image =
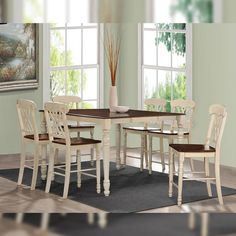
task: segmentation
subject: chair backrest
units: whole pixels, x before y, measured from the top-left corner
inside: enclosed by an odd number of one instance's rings
[[[220,151],[220,147],[223,133],[227,116],[226,108],[223,106],[219,104],[214,104],[209,107],[210,121],[207,134],[206,141],[206,145],[208,146],[210,145],[216,148],[216,151]]]
[[[54,102],[63,103],[67,105],[69,109],[70,108],[76,108],[78,109],[82,101],[82,99],[80,97],[76,96],[70,96],[64,95],[66,96],[56,96],[52,98],[53,103]]]
[[[44,109],[46,120],[49,137],[50,141],[52,141],[57,138],[66,140],[66,144],[70,145],[70,136],[68,127],[66,114],[69,110],[67,106],[66,105],[62,103],[52,102],[48,102],[46,103],[45,104]]]
[[[156,111],[162,111],[162,112],[166,111],[166,100],[163,99],[151,98],[150,99],[146,99],[144,102],[147,107],[147,110]]]
[[[191,100],[190,100],[176,99],[178,100],[173,100],[170,102],[171,106],[171,111],[174,112],[181,113],[185,113],[185,116],[182,117],[181,121],[183,129],[185,129],[185,131],[191,132],[192,128],[193,119],[193,115],[195,108],[195,102]]]
[[[21,134],[23,138],[26,135],[34,135],[34,140],[36,140],[36,142],[39,138],[36,119],[36,115],[37,108],[36,104],[32,101],[24,99],[18,99],[16,104],[19,121],[21,130]]]

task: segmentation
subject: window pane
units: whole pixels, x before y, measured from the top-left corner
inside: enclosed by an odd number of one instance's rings
[[[168,30],[172,29],[173,25],[172,27],[173,24],[159,23],[158,22],[157,26],[159,30]]]
[[[186,24],[184,23],[174,23],[173,25],[173,29],[184,30],[186,29]]]
[[[175,68],[185,68],[186,64],[186,37],[184,33],[173,33],[173,48],[172,53],[173,51],[172,57],[172,61],[173,65],[171,65]]]
[[[145,100],[147,98],[152,98],[157,97],[156,90],[157,85],[156,84],[157,80],[156,79],[156,70],[154,69],[144,69],[144,96]]]
[[[50,85],[51,97],[53,97],[59,95],[65,95],[65,72],[63,71],[51,71],[50,76]]]
[[[97,101],[83,101],[82,105],[82,109],[83,108],[87,109],[98,108]]]
[[[156,65],[156,31],[144,31],[143,44],[143,61],[144,65]]]
[[[50,39],[50,62],[51,66],[64,66],[65,64],[65,30],[51,30]]]
[[[186,77],[185,73],[177,72],[173,72],[173,99],[186,99]]]
[[[97,74],[97,69],[95,68],[91,69],[84,69],[83,72],[83,100],[92,99],[97,99],[97,79],[98,81]]]
[[[166,111],[170,112],[168,111],[172,110],[170,108],[170,101],[172,97],[172,91],[171,76],[171,72],[169,71],[159,70],[158,73],[158,96],[159,98],[167,100]]]
[[[81,30],[79,29],[69,29],[67,32],[67,65],[81,65]]]
[[[69,95],[77,96],[81,97],[81,70],[68,70],[67,73],[67,83],[66,94]]]
[[[89,64],[97,64],[97,29],[89,28],[91,29],[84,29],[83,32],[83,63],[84,65]]]
[[[170,67],[171,65],[171,33],[167,32],[159,32],[158,35],[158,66],[163,66]]]

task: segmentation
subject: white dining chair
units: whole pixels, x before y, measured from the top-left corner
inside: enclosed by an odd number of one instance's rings
[[[191,159],[195,157],[203,158],[204,162],[204,171],[202,172],[205,176],[201,177],[192,178],[195,180],[197,179],[206,181],[208,194],[212,198],[211,181],[216,180],[216,188],[218,196],[219,203],[223,205],[223,200],[222,196],[220,174],[220,154],[221,142],[226,120],[227,115],[226,108],[223,106],[218,104],[214,104],[209,107],[210,121],[205,144],[170,144],[169,147],[170,151],[169,184],[169,197],[172,197],[173,191],[173,186],[178,187],[178,205],[180,206],[182,203],[182,199],[183,181],[187,181],[192,180],[189,178],[183,179],[184,172],[183,167],[185,159],[189,158]],[[174,173],[173,168],[173,160],[174,156],[178,158],[178,185],[173,183],[173,177]],[[214,158],[215,170],[215,177],[210,177],[209,164],[209,158]],[[201,172],[196,172],[199,174]]]
[[[54,96],[52,99],[53,102],[57,102],[66,104],[68,108],[72,108],[77,109],[81,108],[81,105],[83,101],[80,97],[76,96],[62,95],[58,96]],[[68,125],[70,133],[77,133],[78,138],[79,137],[81,132],[89,132],[90,134],[90,138],[93,139],[94,137],[94,132],[95,126],[87,123],[88,124],[82,124],[78,122],[76,122],[76,125],[74,122],[70,122],[70,124]],[[93,147],[90,151],[91,159],[91,165],[93,165],[94,159],[94,150]]]
[[[100,183],[100,147],[101,141],[97,140],[79,137],[70,137],[68,122],[66,114],[70,111],[64,103],[49,102],[45,104],[44,109],[50,142],[50,149],[49,164],[47,180],[46,187],[46,193],[50,192],[50,188],[53,175],[60,175],[65,177],[64,185],[63,198],[67,198],[68,194],[70,179],[70,174],[75,172],[77,175],[77,187],[80,188],[81,186],[81,174],[93,177],[95,177],[97,181],[96,188],[99,194],[101,190]],[[96,168],[81,169],[81,161],[80,150],[89,148],[95,148],[96,152]],[[55,154],[57,149],[66,151],[65,160],[65,164],[54,166],[54,160]],[[73,150],[78,152],[76,163],[71,164],[71,154]],[[77,170],[71,170],[71,166],[77,166]],[[90,172],[93,171],[96,170],[96,176]]]
[[[123,164],[126,165],[126,159],[127,157],[134,158],[138,158],[136,157],[131,155],[127,155],[127,136],[128,134],[132,134],[139,135],[141,138],[141,150],[140,157],[137,159],[141,159],[140,164],[140,169],[142,172],[143,168],[143,161],[145,155],[146,168],[148,165],[148,160],[147,139],[147,135],[149,131],[160,130],[160,124],[159,122],[158,127],[143,127],[145,126],[139,127],[123,127],[124,138],[123,155]],[[156,111],[165,111],[166,104],[166,100],[154,98],[151,99],[147,99],[146,98],[145,103],[147,110]]]
[[[149,138],[149,171],[150,175],[152,172],[152,162],[153,162],[152,158],[153,152],[153,138],[158,138],[159,140],[160,148],[160,152],[162,164],[162,170],[164,173],[166,164],[165,161],[165,154],[169,153],[164,151],[164,140],[168,140],[168,144],[174,143],[175,141],[179,141],[179,129],[176,118],[175,120],[169,120],[169,126],[167,129],[163,122],[162,128],[159,130],[149,130],[148,134]],[[183,136],[182,138],[186,140],[188,144],[189,143],[191,142],[191,135],[192,127],[193,115],[195,107],[195,102],[191,100],[188,100],[179,99],[175,100],[172,100],[170,104],[171,106],[171,111],[174,112],[178,113],[182,113],[186,114],[182,117],[181,121]],[[190,160],[190,165],[192,170],[194,170],[194,167],[193,160]],[[180,140],[183,141],[185,140]]]
[[[16,104],[19,121],[20,125],[21,133],[21,154],[20,167],[17,185],[21,185],[22,183],[24,172],[25,167],[33,169],[33,174],[31,184],[31,190],[35,190],[38,172],[39,166],[43,165],[42,160],[40,157],[42,152],[42,147],[46,148],[49,143],[49,139],[48,134],[42,134],[38,132],[36,117],[37,108],[35,103],[32,101],[24,99],[18,99]],[[32,159],[26,159],[26,145],[30,145],[29,144],[33,145],[34,149],[34,154]],[[33,163],[33,168],[31,164],[25,164],[28,163]]]

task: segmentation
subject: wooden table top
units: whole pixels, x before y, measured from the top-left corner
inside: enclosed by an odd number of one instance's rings
[[[112,119],[129,118],[148,117],[167,116],[177,116],[184,115],[184,113],[161,112],[150,111],[140,110],[132,110],[132,109],[127,112],[123,113],[112,113],[108,110],[110,109],[70,109],[67,115],[74,116],[87,117],[91,118],[104,119]]]

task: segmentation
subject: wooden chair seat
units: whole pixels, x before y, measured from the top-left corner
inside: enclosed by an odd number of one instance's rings
[[[223,206],[223,200],[221,187],[220,172],[220,150],[221,142],[226,120],[227,115],[226,108],[219,104],[214,104],[209,107],[210,120],[206,137],[206,141],[205,144],[170,144],[169,147],[170,152],[169,159],[169,197],[173,197],[173,187],[178,187],[178,193],[177,202],[180,207],[182,203],[183,185],[183,181],[195,180],[206,181],[207,192],[209,197],[212,197],[211,181],[216,181],[216,189],[218,197],[219,203]],[[184,179],[184,163],[185,159],[190,158],[191,161],[195,157],[203,159],[204,165],[204,170],[199,172],[199,171],[192,173],[204,174],[200,176],[194,176],[191,178]],[[174,158],[178,160],[178,184],[174,183]],[[210,175],[209,158],[214,158],[215,176]],[[207,146],[208,148],[204,148]]]
[[[160,130],[151,130],[150,129],[149,134],[153,135],[151,134],[156,135],[154,134],[161,135],[165,135],[176,136],[178,135],[178,131],[173,130],[175,131],[168,130],[162,130],[158,129]],[[182,134],[186,135],[189,135],[189,132],[185,132]]]
[[[40,134],[38,135],[39,137],[39,141],[45,141],[49,140],[49,135],[47,134]],[[25,135],[24,138],[34,140],[34,135]]]
[[[68,127],[70,130],[77,129],[83,129],[81,130],[86,129],[94,129],[95,127],[96,126],[88,125],[68,125]]]
[[[99,140],[90,139],[86,138],[78,138],[77,137],[69,139],[71,140],[71,144],[72,146],[77,145],[88,145],[100,143],[102,142]],[[51,142],[61,144],[63,145],[66,145],[66,140],[64,139],[55,139]]]
[[[170,144],[169,146],[178,152],[191,153],[213,152],[215,152],[215,148],[214,148],[210,146],[209,149],[205,149],[205,146],[202,144]]]
[[[51,185],[53,179],[53,175],[59,175],[65,177],[64,182],[63,199],[67,198],[69,189],[70,181],[70,177],[71,173],[77,173],[77,187],[80,188],[81,186],[81,174],[88,176],[96,178],[96,187],[97,193],[101,193],[100,178],[100,155],[101,141],[88,138],[75,137],[71,137],[71,133],[68,126],[67,114],[69,110],[66,104],[55,102],[46,102],[45,105],[45,114],[47,125],[49,135],[51,143],[48,172],[46,187],[45,192],[49,193]],[[81,168],[81,150],[84,148],[90,148],[90,150],[96,150],[96,167],[92,168]],[[65,165],[54,165],[55,159],[58,154],[59,150],[65,150]],[[76,151],[76,161],[77,169],[71,169],[72,152]],[[93,174],[95,170],[96,174]]]
[[[41,177],[44,181],[46,178],[45,170],[47,169],[46,156],[42,154],[47,152],[47,145],[50,143],[48,134],[40,134],[38,131],[36,116],[36,111],[38,110],[36,104],[32,101],[24,99],[17,99],[17,111],[21,129],[21,139],[22,137],[21,146],[21,154],[20,167],[17,184],[19,187],[22,183],[25,168],[29,168],[32,169],[32,165],[26,164],[29,162],[33,162],[33,172],[31,182],[31,190],[34,190],[36,186],[38,171],[40,165],[41,167]],[[32,148],[33,153],[32,158],[26,160],[26,148],[28,144],[33,144],[33,150]]]
[[[139,132],[137,131],[144,132],[152,131],[156,131],[160,130],[160,128],[150,127],[144,128],[146,127],[123,127],[124,130],[136,131]]]
[[[154,123],[159,127],[144,127],[148,124],[145,121],[145,126],[141,127],[123,127],[124,133],[123,157],[123,164],[126,165],[126,157],[133,158],[137,159],[137,156],[127,155],[127,147],[128,149],[127,142],[127,138],[128,134],[131,134],[140,135],[141,140],[140,161],[140,170],[143,171],[144,159],[145,158],[146,169],[148,166],[148,150],[147,145],[148,147],[147,136],[149,131],[160,130],[161,125],[161,120],[158,120]],[[149,111],[155,111],[164,112],[165,110],[166,104],[166,100],[156,98],[152,98],[150,99],[146,99],[145,102],[146,109]]]

